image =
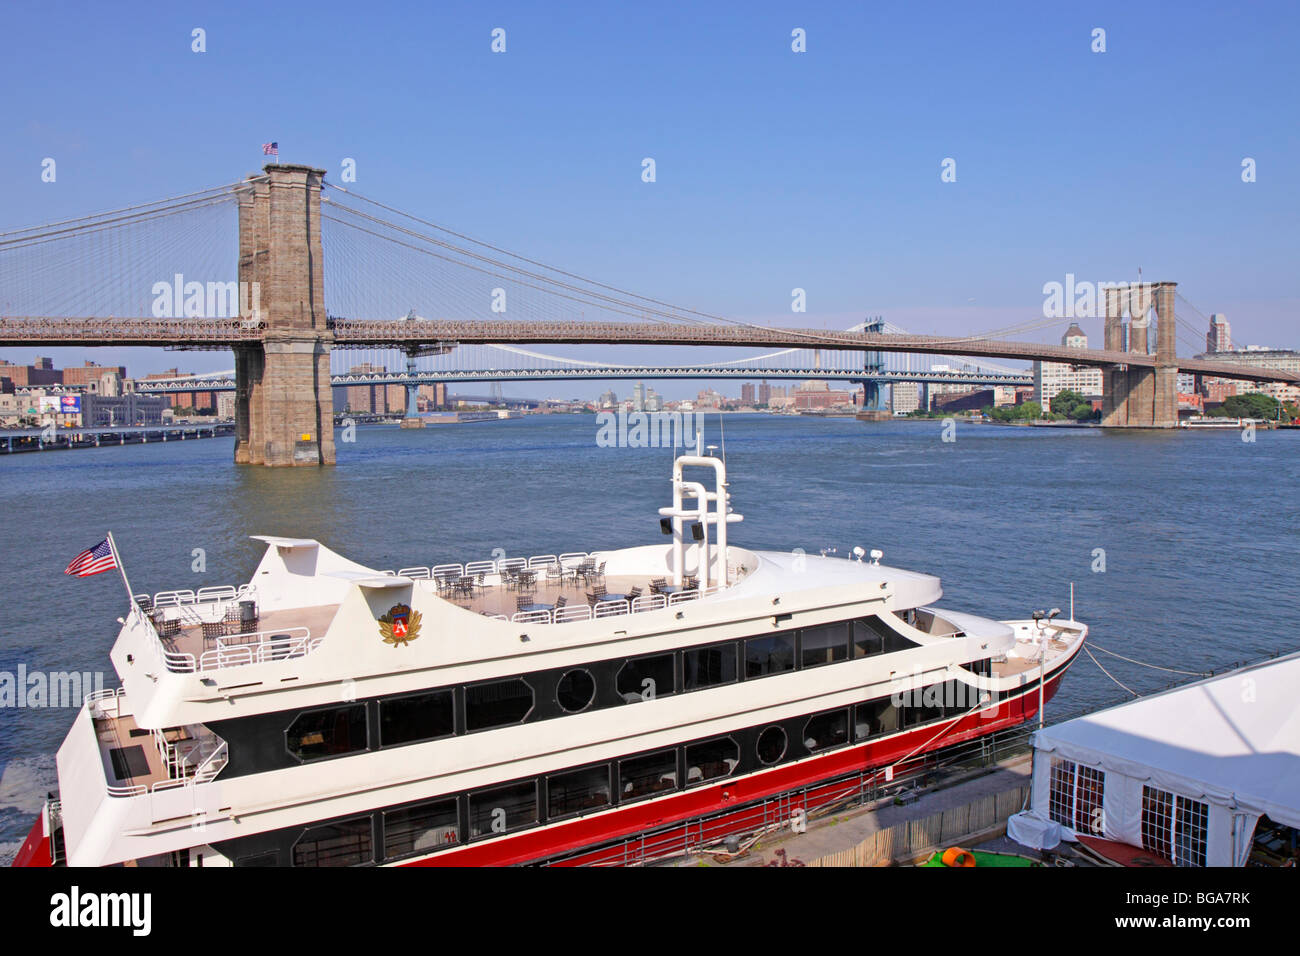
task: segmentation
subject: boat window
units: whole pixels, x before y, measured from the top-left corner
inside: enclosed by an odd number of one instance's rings
[[[883,698],[856,705],[855,710],[855,739],[860,740],[893,733],[899,729],[899,709],[890,698]]]
[[[453,735],[455,731],[453,715],[453,694],[451,689],[427,693],[380,700],[380,745],[385,747]]]
[[[683,651],[683,665],[684,687],[688,691],[735,682],[737,678],[737,645],[731,642],[727,643]]]
[[[570,713],[581,711],[590,705],[595,696],[596,684],[590,673],[583,669],[574,669],[565,673],[558,682],[556,695],[557,701],[563,710]]]
[[[358,703],[343,706],[301,713],[295,719],[286,732],[286,745],[290,753],[300,760],[307,761],[368,750],[368,736],[365,704]]]
[[[293,847],[293,865],[297,867],[321,867],[352,866],[370,862],[373,858],[371,820],[369,815],[348,820],[308,828]]]
[[[930,685],[920,690],[911,691],[909,701],[907,726],[924,724],[944,719],[946,710],[946,700],[951,699],[947,693],[948,683]],[[955,707],[952,712],[957,712]]]
[[[538,820],[537,795],[537,784],[535,780],[523,782],[476,792],[469,795],[469,832],[471,838],[487,836],[510,832],[535,824]]]
[[[729,776],[736,768],[739,762],[740,753],[738,744],[730,737],[723,737],[687,745],[685,753],[686,757],[686,786],[690,786]]]
[[[625,801],[677,789],[677,751],[673,749],[625,759],[619,761],[621,801]]]
[[[884,653],[887,629],[876,617],[856,619],[853,623],[853,655],[855,659]]]
[[[756,748],[756,753],[760,761],[767,766],[777,763],[784,755],[787,747],[787,739],[784,729],[776,725],[765,728],[759,735]]]
[[[384,828],[384,856],[390,859],[421,851],[430,852],[459,842],[459,826],[457,800],[453,798],[388,811],[383,814]]]
[[[630,703],[670,695],[675,691],[674,670],[674,654],[660,655],[630,659],[621,667],[616,680],[616,690],[625,703]]]
[[[745,678],[750,679],[793,670],[795,666],[795,635],[793,631],[746,639],[745,644]]]
[[[809,751],[817,751],[846,743],[848,739],[848,712],[843,709],[815,715],[807,721],[804,731],[804,743]]]
[[[845,660],[848,656],[848,622],[835,622],[802,629],[801,634],[801,667],[808,668]]]
[[[610,773],[608,765],[601,764],[548,776],[548,817],[554,818],[573,813],[602,809],[611,805]]]
[[[516,678],[468,686],[466,690],[466,724],[468,732],[521,723],[533,708],[533,690],[524,680]]]

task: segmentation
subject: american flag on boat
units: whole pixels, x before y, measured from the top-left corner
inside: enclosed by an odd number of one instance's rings
[[[273,155],[278,156],[278,142],[263,143],[263,149],[264,155]]]
[[[82,577],[98,574],[118,567],[113,550],[107,538],[96,545],[83,551],[72,560],[65,570],[65,574]]]

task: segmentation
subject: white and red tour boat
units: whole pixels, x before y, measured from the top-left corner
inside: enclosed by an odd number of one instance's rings
[[[472,865],[643,862],[806,813],[930,753],[1024,723],[1052,696],[1088,632],[1075,620],[993,620],[934,607],[942,592],[937,577],[886,566],[855,548],[856,559],[753,550],[729,543],[727,530],[742,517],[730,509],[725,461],[700,451],[674,459],[671,506],[659,510],[665,544],[373,571],[309,539],[262,537],[268,549],[246,586],[136,595],[110,655],[122,687],[89,696],[57,754],[58,788],[16,858],[15,865],[168,866]]]

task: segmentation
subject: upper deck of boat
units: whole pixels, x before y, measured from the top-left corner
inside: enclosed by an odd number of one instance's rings
[[[605,575],[602,561],[589,565],[566,567],[558,564],[508,573],[434,576],[432,580],[439,596],[459,606],[482,615],[526,622],[555,623],[651,610],[703,596],[698,579],[687,575],[681,586],[673,585],[669,575],[625,573]],[[717,584],[706,589],[708,593],[717,591]],[[733,569],[739,577],[744,571]]]

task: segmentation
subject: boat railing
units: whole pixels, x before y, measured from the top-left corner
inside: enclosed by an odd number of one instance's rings
[[[290,627],[228,635],[216,639],[216,647],[205,651],[196,658],[192,653],[168,649],[159,641],[164,665],[173,673],[191,673],[264,662],[285,660],[305,656],[323,643],[323,637],[313,637],[308,627]]]
[[[267,631],[259,631],[216,638],[216,648],[204,652],[199,661],[200,670],[216,669],[253,663],[290,659],[304,656],[320,644],[324,638],[313,638],[308,627],[292,627]]]
[[[84,701],[92,718],[107,718],[116,719],[122,715],[125,698],[125,687],[118,687],[114,689],[101,689],[85,694]]]
[[[228,744],[222,740],[188,776],[157,781],[151,785],[137,785],[121,786],[106,784],[106,791],[109,796],[120,799],[147,795],[153,793],[203,785],[212,782],[228,762]]]
[[[600,602],[594,605],[579,604],[549,610],[545,609],[519,612],[508,619],[515,623],[531,623],[554,624],[605,618],[662,609],[694,600],[719,590],[718,586],[711,586],[706,589],[677,592],[671,595],[657,594],[643,595],[631,600],[621,599]],[[493,615],[494,618],[504,619],[503,615]]]
[[[245,584],[238,586],[213,586],[201,588],[196,591],[191,589],[183,589],[157,592],[151,597],[147,594],[139,594],[133,595],[137,603],[146,602],[154,609],[192,605],[235,601],[244,598],[255,591],[255,585]]]
[[[220,759],[227,749],[225,741],[210,732],[200,732],[195,737],[176,741],[168,741],[164,731],[153,730],[153,735],[156,747],[167,771],[169,780],[180,786],[191,779],[212,778],[226,762]]]
[[[569,569],[576,567],[591,559],[597,553],[579,552],[559,554],[544,554],[522,557],[477,560],[463,563],[447,563],[428,566],[414,566],[382,573],[399,575],[415,579],[428,580],[456,579],[465,576],[504,574],[512,570],[540,570],[557,565]]]

